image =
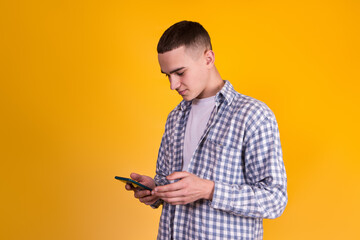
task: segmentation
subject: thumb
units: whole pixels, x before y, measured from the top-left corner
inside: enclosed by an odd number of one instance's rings
[[[130,176],[133,180],[140,182],[143,178],[143,176],[139,174],[135,173],[131,173]]]

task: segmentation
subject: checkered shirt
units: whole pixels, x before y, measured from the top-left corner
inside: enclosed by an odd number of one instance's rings
[[[188,171],[204,179],[208,179],[215,182],[214,194],[212,200],[200,200],[184,205],[171,205],[161,200],[157,201],[152,207],[156,208],[163,205],[159,226],[158,235],[158,240],[196,240],[200,239],[209,240],[213,239],[228,240],[234,239],[251,240],[262,239],[263,233],[262,218],[275,218],[281,215],[287,203],[287,179],[283,160],[278,128],[274,114],[264,103],[235,91],[229,81],[225,81],[224,87],[217,93],[215,106],[205,130],[191,159]],[[184,137],[186,125],[192,102],[182,101],[168,116],[158,156],[155,180],[157,185],[164,185],[170,183],[165,177],[176,171],[182,171]]]

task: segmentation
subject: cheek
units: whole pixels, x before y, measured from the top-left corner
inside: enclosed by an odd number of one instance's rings
[[[190,86],[191,84],[191,74],[188,74],[184,75],[181,79],[181,83],[186,86]]]

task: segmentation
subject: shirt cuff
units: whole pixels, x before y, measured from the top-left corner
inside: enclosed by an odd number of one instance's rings
[[[216,209],[219,209],[227,211],[232,211],[234,208],[232,199],[234,191],[236,187],[235,185],[231,185],[223,184],[219,182],[215,182],[213,197],[211,203],[210,201],[210,206]]]
[[[163,204],[163,200],[159,199],[154,203],[150,205],[153,209],[159,208],[158,207]]]

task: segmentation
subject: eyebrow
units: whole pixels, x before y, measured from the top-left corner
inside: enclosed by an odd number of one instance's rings
[[[174,70],[173,70],[169,73],[171,74],[180,70],[184,69],[186,67],[181,67],[179,68],[178,68]],[[165,71],[164,73],[162,69],[161,72],[161,73],[166,74]]]

